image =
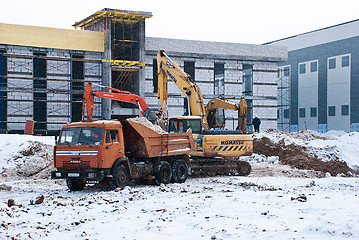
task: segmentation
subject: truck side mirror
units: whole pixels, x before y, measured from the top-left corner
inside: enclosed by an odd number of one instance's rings
[[[55,135],[55,146],[57,143],[58,137],[59,136]]]

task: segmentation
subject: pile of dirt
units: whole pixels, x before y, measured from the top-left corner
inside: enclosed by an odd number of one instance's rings
[[[151,123],[147,118],[143,117],[138,117],[134,118],[129,118],[125,120],[134,122],[139,123],[149,128],[158,133],[162,134],[166,134],[167,132],[165,131],[159,126]]]
[[[35,179],[42,179],[50,177],[50,172],[54,169],[53,164],[53,146],[45,144],[41,142],[33,141],[28,141],[23,148],[9,158],[4,160],[7,164],[2,168],[0,169],[1,179],[5,180],[14,179],[20,179],[29,177]]]
[[[273,143],[269,138],[263,136],[261,139],[254,139],[253,146],[254,153],[261,154],[267,156],[278,156],[281,163],[289,165],[298,169],[311,170],[319,171],[325,173],[329,172],[332,176],[336,176],[339,174],[344,174],[345,176],[349,176],[359,173],[352,169],[343,161],[335,160],[326,161],[322,161],[316,157],[309,154],[305,147],[293,144],[285,145],[283,140],[277,143]]]

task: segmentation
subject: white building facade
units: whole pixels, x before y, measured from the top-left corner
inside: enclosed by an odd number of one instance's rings
[[[293,132],[306,129],[314,130],[320,132],[326,132],[332,130],[355,131],[359,131],[359,41],[359,19],[349,22],[306,33],[269,43],[267,45],[288,47],[288,61],[280,63],[279,72],[279,85],[287,83],[288,91],[284,94],[279,96],[279,101],[287,102],[286,106],[280,105],[278,112],[278,127],[283,130],[287,130]]]

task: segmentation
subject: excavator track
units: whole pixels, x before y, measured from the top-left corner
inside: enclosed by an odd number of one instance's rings
[[[248,176],[251,172],[251,166],[248,162],[242,161],[237,157],[217,157],[213,158],[195,157],[191,156],[189,160],[190,172],[191,177],[208,177],[228,175],[237,176]]]

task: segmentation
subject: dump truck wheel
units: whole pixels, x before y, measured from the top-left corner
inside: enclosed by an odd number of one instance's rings
[[[172,175],[172,171],[171,166],[168,162],[164,161],[161,161],[159,165],[158,164],[157,172],[155,176],[155,181],[157,185],[160,185],[161,183],[166,184],[170,183]]]
[[[251,173],[252,169],[250,164],[249,163],[244,161],[241,161],[237,163],[237,172],[239,176],[247,176]]]
[[[66,181],[68,188],[72,191],[79,191],[83,190],[86,184],[85,180],[81,179],[67,179]]]
[[[178,183],[183,183],[187,180],[188,176],[188,165],[182,160],[177,160],[173,163],[172,168],[172,177],[171,182]]]
[[[115,166],[113,173],[113,176],[110,182],[110,189],[120,188],[122,189],[129,184],[129,175],[126,167],[122,164],[117,164],[119,165]]]

